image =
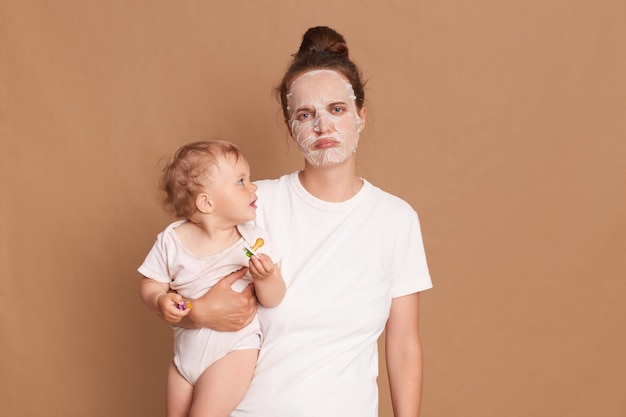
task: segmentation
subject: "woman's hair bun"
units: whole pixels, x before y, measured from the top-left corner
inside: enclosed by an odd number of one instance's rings
[[[288,101],[287,97],[292,83],[299,75],[309,71],[318,70],[329,70],[337,72],[349,82],[354,92],[356,105],[359,110],[363,107],[365,99],[364,90],[365,84],[362,80],[362,76],[356,64],[349,59],[348,46],[343,36],[335,30],[325,26],[316,26],[308,29],[303,36],[299,49],[296,54],[292,55],[292,59],[280,83],[275,90],[280,100],[285,120],[290,120]]]
[[[348,59],[349,57],[347,44],[343,36],[336,31],[326,26],[319,26],[308,29],[304,35],[299,49],[295,57],[300,58],[316,54],[327,54],[338,55]]]

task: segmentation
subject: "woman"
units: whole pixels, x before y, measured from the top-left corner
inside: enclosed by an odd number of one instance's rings
[[[421,399],[422,353],[418,327],[419,292],[431,287],[417,214],[407,203],[383,191],[356,175],[355,156],[360,134],[365,125],[364,89],[359,70],[349,58],[347,45],[340,34],[328,27],[314,27],[306,32],[300,47],[278,89],[288,130],[304,157],[304,169],[277,179],[258,182],[257,224],[269,232],[284,257],[280,268],[288,288],[283,303],[272,309],[258,308],[265,337],[252,383],[244,399],[232,416],[277,417],[316,417],[377,417],[377,338],[386,328],[386,360],[395,417],[418,417]],[[241,295],[230,293],[227,284],[239,277],[232,275],[195,303],[189,318],[194,326],[205,326],[223,330],[233,330],[246,323],[253,312],[250,290]]]

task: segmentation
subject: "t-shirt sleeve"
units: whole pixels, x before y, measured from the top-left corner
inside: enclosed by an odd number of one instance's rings
[[[422,291],[431,288],[432,284],[427,263],[425,251],[422,238],[420,225],[417,213],[412,211],[411,215],[407,217],[407,221],[398,229],[395,242],[391,295],[394,298]]]
[[[169,249],[171,248],[171,242],[168,242],[168,234],[162,232],[157,236],[157,240],[145,259],[142,265],[138,268],[138,272],[144,276],[163,283],[170,283],[172,280],[169,275],[168,258]]]

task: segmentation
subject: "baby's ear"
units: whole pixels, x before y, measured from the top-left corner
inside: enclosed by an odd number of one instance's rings
[[[200,193],[196,198],[196,206],[198,210],[202,213],[208,214],[212,212],[213,210],[213,205],[211,199],[209,195],[205,193]]]

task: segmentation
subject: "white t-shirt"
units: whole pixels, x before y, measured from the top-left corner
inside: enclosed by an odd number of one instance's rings
[[[302,187],[296,172],[278,179],[258,182],[258,197],[257,224],[268,232],[282,255],[281,270],[288,288],[285,297],[279,306],[270,309],[260,308],[259,313],[264,339],[253,381],[243,401],[231,417],[377,417],[378,397],[376,378],[378,374],[377,341],[388,319],[392,297],[397,297],[425,290],[432,286],[426,261],[417,214],[406,202],[385,192],[366,181],[358,194],[346,202],[330,203],[315,198]]]

